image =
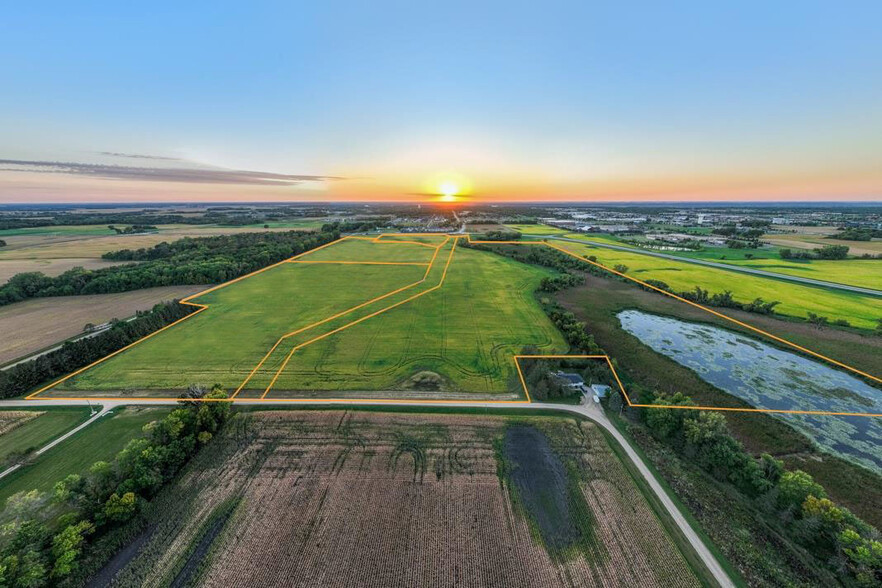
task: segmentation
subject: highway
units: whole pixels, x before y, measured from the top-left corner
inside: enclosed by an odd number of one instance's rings
[[[689,543],[721,587],[734,588],[735,584],[677,507],[662,485],[631,445],[606,416],[600,406],[591,402],[584,405],[564,405],[545,403],[505,404],[475,401],[469,402],[433,402],[348,400],[344,403],[334,402],[334,406],[361,406],[365,405],[399,407],[444,407],[497,409],[501,408],[528,411],[543,410],[553,410],[574,414],[588,419],[600,426],[619,443]],[[90,419],[38,451],[43,453],[116,408],[128,405],[175,405],[176,399],[149,401],[104,401],[96,397],[91,404],[102,406],[101,410]],[[87,405],[86,400],[12,400],[0,401],[0,408],[76,405]],[[286,403],[292,410],[305,405],[333,404],[328,401],[287,402],[252,400],[236,400],[235,404],[261,405]],[[6,475],[20,466],[16,465],[0,475]]]
[[[873,289],[783,274],[748,267],[731,265],[710,261],[676,256],[659,252],[638,249],[631,247],[621,246],[598,242],[546,235],[539,235],[523,234],[529,238],[550,239],[617,250],[651,256],[681,262],[691,263],[730,271],[761,276],[813,286],[845,291],[878,297],[882,297],[882,291]]]

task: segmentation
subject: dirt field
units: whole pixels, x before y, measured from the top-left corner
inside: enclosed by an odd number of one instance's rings
[[[223,227],[192,225],[161,225],[158,232],[131,235],[101,234],[101,230],[75,232],[71,231],[46,231],[39,233],[2,236],[7,244],[0,252],[0,260],[11,259],[42,259],[99,257],[105,252],[122,249],[134,249],[152,246],[164,241],[172,241],[185,237],[202,237],[254,232],[296,230],[292,227],[267,229],[252,227]]]
[[[317,412],[273,411],[241,414],[195,461],[174,486],[157,498],[146,531],[110,563],[95,585],[114,579],[111,585],[295,586],[697,586],[698,579],[598,429],[591,424],[562,418],[536,417],[513,422],[503,417],[327,411]],[[548,539],[543,532],[547,511],[561,506],[561,499],[570,507],[552,516],[567,523],[565,532]],[[543,446],[512,463],[502,456],[508,444],[519,444],[538,439]],[[552,473],[528,488],[508,474],[519,469]]]
[[[838,228],[829,226],[815,227],[794,226],[787,229],[794,233],[775,233],[763,235],[761,239],[776,246],[800,249],[812,249],[819,248],[825,245],[844,245],[849,247],[849,254],[857,256],[868,254],[874,255],[882,254],[882,239],[877,239],[870,241],[853,241],[825,238],[838,232]]]
[[[172,286],[145,289],[122,293],[79,296],[40,298],[0,307],[0,333],[15,333],[14,337],[0,337],[0,365],[82,333],[85,323],[102,324],[114,318],[127,318],[139,310],[147,310],[157,303],[183,297],[204,290],[208,286]]]
[[[116,262],[87,257],[88,258],[63,258],[41,259],[8,259],[0,258],[0,284],[7,282],[10,278],[19,273],[30,272],[40,272],[48,276],[57,276],[75,267],[82,267],[86,269],[98,269],[121,264],[126,262]]]

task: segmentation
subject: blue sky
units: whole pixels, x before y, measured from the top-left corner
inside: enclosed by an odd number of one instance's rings
[[[19,3],[5,8],[0,27],[2,90],[0,96],[0,159],[18,161],[0,165],[0,200],[250,199],[409,199],[430,191],[441,178],[455,177],[479,199],[880,199],[882,189],[882,5],[877,2],[776,2],[535,2],[355,2]],[[55,174],[21,161],[130,166],[225,168],[315,177],[282,185],[145,180],[134,174],[82,174],[75,165]],[[101,152],[162,156],[181,161],[108,157]]]

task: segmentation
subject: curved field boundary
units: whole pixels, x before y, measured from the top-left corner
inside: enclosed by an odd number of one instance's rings
[[[422,296],[442,286],[459,239],[464,237],[469,244],[502,245],[544,245],[652,290],[673,298],[812,356],[878,383],[882,383],[882,379],[709,308],[588,259],[546,241],[502,241],[472,240],[470,234],[408,233],[384,233],[375,237],[361,236],[346,236],[311,250],[185,298],[180,303],[198,307],[197,311],[162,328],[155,332],[28,395],[25,399],[30,400],[70,378],[207,309],[207,305],[191,302],[190,300],[255,275],[284,263],[297,262],[301,257],[348,239],[361,240],[385,244],[418,244],[435,250],[422,279],[418,281],[285,335],[272,348],[230,398],[220,399],[193,399],[208,402],[256,401],[252,399],[236,399],[248,381],[284,339],[320,325],[424,282],[435,263],[439,250],[453,238],[453,245],[449,254],[439,283],[428,289],[348,323],[296,346],[290,351],[259,401],[272,402],[341,403],[352,402],[353,398],[267,398],[268,394],[295,351]],[[629,407],[692,410],[706,410],[842,416],[882,417],[882,413],[816,411],[702,406],[657,406],[632,402],[618,376],[609,357],[605,355],[540,355],[534,356],[514,355],[513,359],[525,396],[525,400],[475,400],[476,403],[520,404],[532,402],[519,365],[519,358],[592,358],[606,360]],[[421,236],[444,237],[442,243],[437,246],[415,240],[382,238],[387,237],[417,237]],[[102,400],[168,401],[168,398],[148,397],[131,397],[113,398],[101,397]],[[463,400],[417,400],[408,402],[459,403]],[[57,400],[79,401],[93,400],[92,397],[64,397]],[[372,402],[401,402],[401,399],[372,399]]]
[[[374,303],[419,285],[427,279],[441,248],[449,242],[449,238],[445,238],[443,242],[436,247],[433,255],[422,278],[412,283],[377,297],[316,322],[286,334],[279,338],[272,347],[235,391],[231,398],[235,398],[270,357],[284,340]],[[398,305],[411,300],[416,297],[411,297],[406,300],[349,323],[294,347],[289,353],[265,390],[261,398],[266,396],[288,363],[291,357],[296,350],[304,347],[329,335],[349,327]],[[454,246],[448,259],[447,266],[455,248],[455,240]],[[446,277],[446,266],[444,274]]]

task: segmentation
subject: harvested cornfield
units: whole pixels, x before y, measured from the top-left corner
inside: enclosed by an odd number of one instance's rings
[[[0,411],[0,436],[10,432],[32,419],[36,418],[45,413],[37,411]]]
[[[563,418],[533,417],[516,420],[491,416],[406,414],[347,411],[271,411],[239,414],[195,460],[177,483],[157,498],[134,548],[123,549],[99,577],[101,584],[159,586],[437,586],[697,586],[700,581],[600,431],[592,424]],[[557,461],[570,516],[574,532],[552,546],[537,529],[535,505],[545,503],[540,483],[538,501],[527,500],[517,474],[507,441],[513,428],[548,446],[540,454]]]

